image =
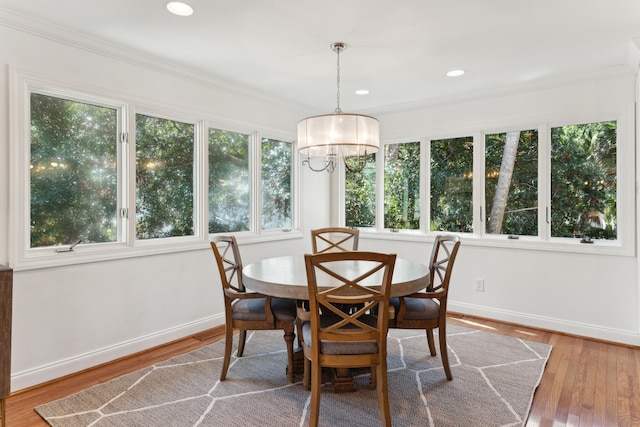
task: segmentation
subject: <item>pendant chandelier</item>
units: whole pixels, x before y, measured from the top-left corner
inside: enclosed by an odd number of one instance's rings
[[[346,44],[337,41],[330,46],[337,55],[337,107],[333,113],[305,118],[297,124],[298,146],[299,153],[305,157],[302,164],[317,172],[326,170],[330,173],[334,171],[340,158],[342,158],[346,168],[351,171],[360,171],[364,168],[367,155],[377,152],[379,148],[379,123],[376,118],[365,115],[343,113],[340,107],[340,53],[346,49]],[[353,161],[346,158],[355,158],[355,167]]]

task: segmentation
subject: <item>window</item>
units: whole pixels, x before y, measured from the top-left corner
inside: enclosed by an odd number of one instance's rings
[[[345,171],[345,223],[347,227],[361,228],[364,227],[372,227],[375,225],[376,209],[376,171],[375,154],[369,154],[363,158],[364,166],[361,171]]]
[[[118,182],[117,151],[119,136],[119,108],[70,99],[42,93],[32,92],[30,96],[30,209],[29,240],[31,248],[35,248],[73,244],[81,240],[85,243],[113,242],[118,240],[118,209],[117,200]]]
[[[616,212],[617,184],[617,121],[609,121],[551,128],[551,237],[564,237],[615,240],[617,236],[617,216]]]
[[[486,233],[491,234],[524,235],[538,236],[538,130],[530,130],[491,134],[485,136],[485,179]]]
[[[194,234],[194,148],[195,132],[194,125],[145,115],[136,114],[136,238],[146,239],[176,236],[188,236]]]
[[[262,143],[262,230],[292,228],[292,166],[293,156],[291,143],[263,138]]]
[[[249,149],[250,135],[209,128],[209,191],[208,198],[209,214],[208,225],[209,233],[248,231],[250,227],[250,200]]]
[[[259,237],[265,231],[291,231],[296,223],[297,206],[293,203],[296,177],[293,167],[293,143],[261,137],[257,130],[243,133],[221,128],[185,111],[176,112],[158,105],[140,106],[74,90],[72,82],[65,88],[45,77],[15,70],[11,93],[12,138],[18,143],[11,147],[11,189],[8,209],[13,226],[9,234],[10,264],[20,269],[47,267],[196,249],[214,233],[244,233],[250,238]],[[300,232],[286,233],[268,233],[268,239],[300,238]]]
[[[363,172],[354,172],[346,169],[344,175],[344,224],[349,227],[369,228],[378,233],[426,230],[430,233],[468,233],[476,238],[473,243],[546,250],[617,254],[633,254],[633,238],[624,238],[620,229],[633,229],[633,215],[627,213],[636,207],[633,203],[633,155],[620,153],[621,149],[633,151],[633,144],[618,145],[620,138],[633,141],[633,110],[620,115],[625,120],[574,121],[551,125],[546,123],[502,132],[474,132],[469,136],[428,140],[428,165],[420,165],[427,157],[420,153],[421,144],[414,142],[385,144],[376,157],[372,155]],[[428,200],[428,214],[420,214],[420,203]],[[426,177],[428,190],[418,185]],[[417,233],[412,233],[408,240],[414,240]],[[599,243],[593,246],[580,243]]]
[[[395,229],[415,230],[420,229],[420,142],[409,142],[411,143],[387,144],[384,148],[385,161],[384,170],[384,228]]]
[[[455,138],[434,140],[430,141],[430,231],[461,232],[468,233],[473,231],[473,137],[459,137]]]

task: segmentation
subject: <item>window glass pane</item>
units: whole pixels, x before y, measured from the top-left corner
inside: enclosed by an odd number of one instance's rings
[[[415,142],[398,144],[389,144],[385,145],[384,190],[385,197],[384,206],[384,228],[416,230],[420,228],[420,142]]]
[[[485,170],[486,174],[485,187],[486,204],[487,208],[486,217],[486,233],[491,234],[530,235],[536,236],[538,232],[537,215],[538,193],[537,189],[538,181],[537,175],[538,163],[538,135],[537,130],[528,130],[486,135],[485,156]]]
[[[551,185],[552,189],[551,202],[551,237],[584,237],[606,239],[617,239],[616,192],[617,187],[616,144],[616,135],[617,125],[616,121],[603,122],[551,128]]]
[[[118,136],[117,109],[104,107],[32,93],[31,100],[30,134],[31,138],[30,181],[30,244],[32,248],[74,243],[82,239],[84,243],[109,242],[118,240],[117,222],[117,148]]]
[[[292,228],[292,216],[291,212],[292,202],[291,196],[292,166],[292,143],[285,142],[263,138],[262,143],[262,229]]]
[[[473,232],[473,137],[460,137],[449,139],[433,140],[430,144],[430,231],[465,232]]]
[[[209,195],[208,199],[209,209],[209,233],[245,231],[249,230],[250,216],[249,159],[249,135],[242,134],[209,128]]]
[[[136,200],[136,238],[145,239],[194,235],[194,195],[193,191],[194,149],[194,125],[165,119],[138,114],[136,118],[136,183],[137,187]]]
[[[354,227],[358,228],[367,227],[372,227],[375,225],[376,201],[376,194],[375,190],[376,174],[375,154],[370,154],[361,158],[365,162],[362,170],[345,171],[345,225],[348,227]]]

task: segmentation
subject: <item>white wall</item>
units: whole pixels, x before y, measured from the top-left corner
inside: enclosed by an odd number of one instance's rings
[[[209,247],[204,241],[200,250],[63,267],[14,272],[12,387],[14,391],[221,324],[224,314],[217,277]],[[467,240],[461,250],[451,297],[453,310],[639,345],[637,257],[585,255],[489,247]],[[0,22],[0,176],[0,264],[9,260],[8,236],[9,226],[9,68],[23,69],[91,88],[108,95],[199,112],[206,118],[249,125],[260,130],[294,136],[295,123],[308,113],[249,94],[236,92],[209,83],[201,76],[143,59],[143,66],[131,58],[97,55],[81,46],[38,36]],[[434,136],[519,122],[534,123],[577,108],[589,111],[605,108],[624,109],[634,102],[634,79],[622,78],[457,104],[379,115],[384,138]],[[317,174],[304,170],[301,175],[300,207],[303,238],[266,242],[248,241],[241,246],[245,263],[264,257],[309,251],[308,229],[328,225],[335,214],[328,174]],[[362,248],[397,252],[401,256],[424,261],[430,249],[430,242],[362,238]],[[475,277],[485,278],[485,293],[477,293],[471,289]]]

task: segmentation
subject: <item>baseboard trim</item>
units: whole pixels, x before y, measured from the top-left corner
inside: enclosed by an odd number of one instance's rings
[[[142,351],[176,340],[199,333],[223,324],[225,320],[224,313],[181,325],[107,347],[56,362],[20,372],[13,373],[11,377],[11,393],[31,387],[69,375]]]
[[[587,324],[546,317],[476,305],[449,301],[447,307],[449,311],[475,316],[541,329],[605,341],[619,344],[623,344],[635,346],[640,346],[640,336],[639,332],[621,330],[603,327]]]

